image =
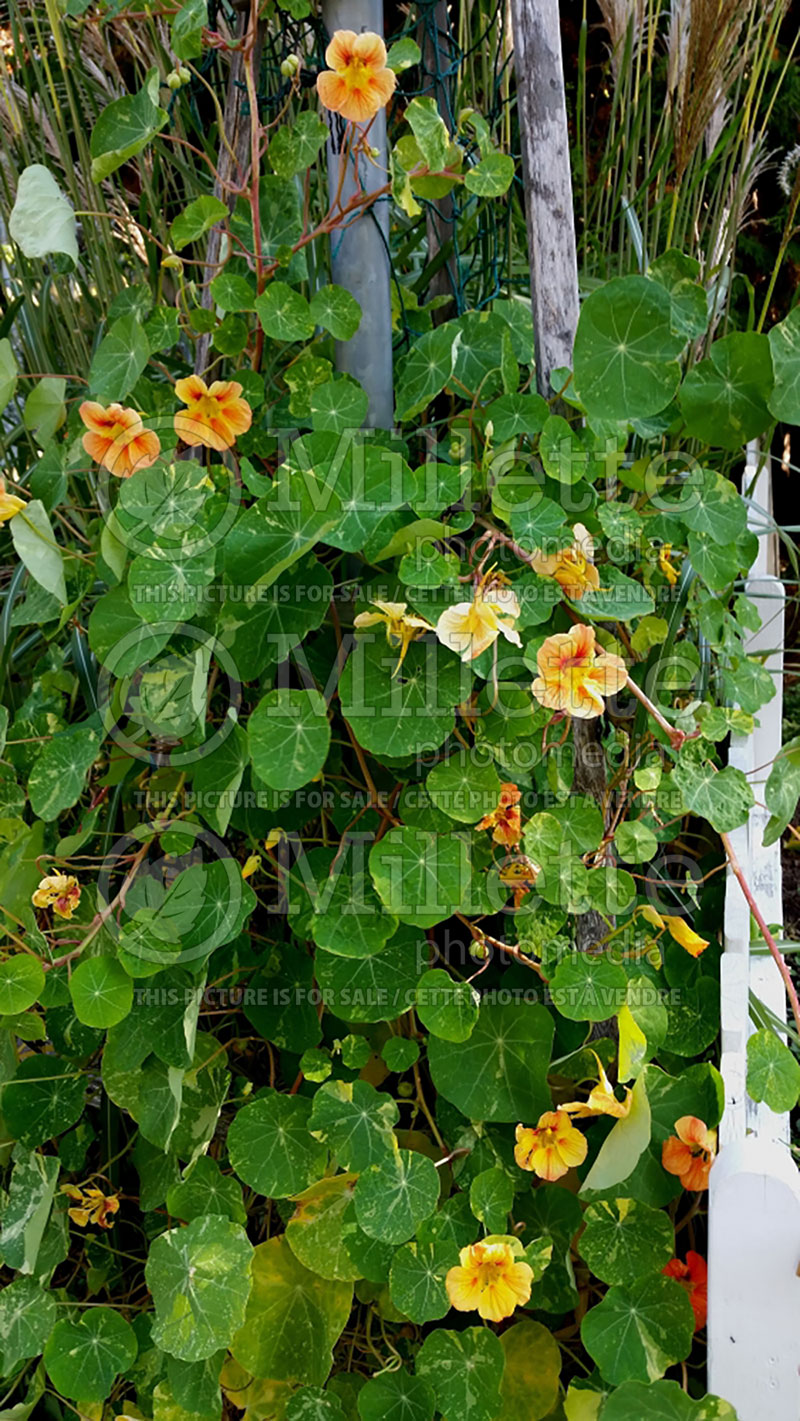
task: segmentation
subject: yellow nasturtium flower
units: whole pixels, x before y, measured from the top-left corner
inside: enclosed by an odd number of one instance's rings
[[[598,590],[600,586],[599,573],[593,562],[594,547],[593,540],[584,525],[579,523],[574,526],[572,544],[553,553],[534,552],[530,557],[531,564],[540,575],[554,578],[571,600],[579,600],[585,593]]]
[[[689,953],[692,957],[697,958],[703,953],[709,944],[709,940],[704,939],[691,928],[682,916],[676,915],[662,914],[651,905],[644,905],[640,910],[641,914],[650,924],[663,930],[667,929],[674,940]]]
[[[396,86],[396,75],[387,66],[387,52],[383,40],[376,33],[366,32],[359,34],[349,30],[336,30],[324,54],[328,69],[317,77],[317,91],[324,106],[347,120],[363,123],[373,118],[375,114],[390,101]]]
[[[25,501],[16,496],[7,492],[4,479],[0,478],[0,524],[9,521],[25,507]]]
[[[55,915],[69,921],[80,901],[81,888],[74,876],[60,873],[43,877],[31,898],[33,906],[41,909],[52,908]]]
[[[459,1311],[477,1311],[480,1317],[488,1321],[497,1322],[511,1316],[518,1305],[524,1305],[530,1298],[533,1279],[533,1268],[519,1257],[523,1252],[523,1245],[517,1237],[492,1235],[461,1250],[459,1254],[459,1265],[448,1270],[445,1283],[451,1305]]]
[[[372,612],[363,612],[356,615],[354,625],[357,630],[363,630],[379,624],[385,624],[387,640],[391,646],[399,648],[399,659],[393,677],[399,673],[411,642],[433,628],[429,622],[424,618],[408,612],[406,603],[376,600],[370,604],[379,610]]]
[[[679,581],[679,574],[672,562],[672,545],[666,542],[659,551],[658,562],[659,570],[662,572],[670,586],[674,586]]]
[[[119,1211],[119,1200],[116,1194],[106,1195],[103,1190],[95,1187],[83,1188],[71,1185],[62,1185],[61,1192],[76,1201],[76,1205],[68,1209],[68,1215],[78,1227],[86,1227],[92,1223],[109,1230],[114,1224],[113,1216]]]
[[[559,1108],[572,1116],[578,1118],[586,1118],[601,1115],[624,1118],[629,1114],[632,1103],[632,1093],[630,1089],[626,1090],[623,1101],[618,1100],[610,1083],[598,1055],[592,1050],[598,1069],[598,1084],[594,1086],[585,1102],[577,1101],[564,1104]]]
[[[556,1181],[585,1160],[588,1148],[586,1139],[573,1125],[569,1115],[564,1109],[543,1113],[535,1127],[517,1126],[514,1156],[518,1166],[549,1182]]]

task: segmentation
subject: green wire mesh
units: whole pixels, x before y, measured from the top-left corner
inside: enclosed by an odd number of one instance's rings
[[[399,310],[397,345],[405,345],[421,332],[410,290],[421,300],[434,294],[442,298],[443,315],[452,316],[487,306],[500,295],[528,288],[527,269],[512,270],[514,211],[520,212],[521,183],[518,175],[515,186],[503,200],[481,200],[459,185],[445,200],[418,199],[423,212],[416,218],[402,218],[394,224],[388,254]],[[490,9],[465,6],[461,12],[441,0],[416,0],[403,27],[387,36],[388,47],[407,37],[416,41],[421,60],[398,75],[398,87],[389,112],[389,130],[399,127],[406,104],[416,96],[433,97],[450,132],[456,133],[461,108],[476,107],[505,151],[519,157],[506,0],[495,0]],[[258,98],[261,120],[267,122],[288,103],[292,82],[281,74],[281,64],[290,55],[302,56],[301,91],[312,103],[317,73],[325,67],[324,52],[330,37],[319,14],[296,17],[306,0],[292,0],[293,14],[281,9],[278,23],[268,22],[264,40]],[[241,24],[240,14],[227,3],[209,0],[209,25],[215,28],[221,16],[232,32]],[[203,74],[208,83],[224,88],[225,70],[211,51],[204,56]],[[457,136],[465,168],[479,158],[477,143],[463,131]]]

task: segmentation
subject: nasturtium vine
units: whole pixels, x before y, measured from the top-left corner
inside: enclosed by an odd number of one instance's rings
[[[158,229],[121,223],[112,287],[88,292],[95,327],[82,369],[26,369],[12,325],[1,325],[0,392],[12,454],[0,492],[0,531],[10,572],[0,624],[4,703],[0,724],[0,1037],[3,1193],[0,1346],[8,1415],[327,1421],[631,1421],[734,1416],[686,1368],[705,1318],[704,1211],[723,1103],[718,1059],[721,868],[755,793],[725,752],[774,694],[769,672],[746,648],[759,619],[741,586],[758,550],[741,489],[743,446],[779,420],[800,422],[800,338],[796,311],[768,331],[716,333],[698,263],[671,248],[637,274],[594,284],[582,304],[572,364],[537,394],[530,307],[515,293],[466,313],[416,300],[425,282],[402,288],[419,326],[396,362],[393,429],[364,428],[369,395],[336,360],[371,314],[326,273],[327,238],[384,202],[401,228],[431,199],[454,198],[472,213],[510,191],[515,164],[474,108],[448,127],[431,95],[407,96],[394,116],[388,168],[368,129],[421,58],[415,41],[339,30],[312,84],[296,53],[281,61],[282,109],[263,118],[238,181],[221,140],[198,191],[184,180],[175,115],[216,50],[230,55],[237,104],[253,121],[264,23],[254,10],[238,41],[192,0],[169,16],[170,51],[93,117],[85,156],[97,196],[77,214],[48,169],[33,163],[18,176],[6,257],[27,262],[28,298],[85,277],[78,224],[108,219],[119,184],[166,182]],[[778,1113],[798,1103],[800,1067],[766,1019],[747,1046],[748,1093]],[[790,741],[766,781],[767,843],[787,827],[800,792],[800,747]],[[325,141],[380,169],[380,187],[324,196]],[[310,7],[293,0],[278,23],[302,23]]]

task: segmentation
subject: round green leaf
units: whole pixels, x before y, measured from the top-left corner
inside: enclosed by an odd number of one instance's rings
[[[223,1215],[238,1224],[245,1224],[247,1216],[243,1205],[241,1188],[235,1179],[222,1174],[216,1161],[210,1155],[202,1155],[195,1163],[185,1178],[170,1188],[167,1194],[167,1206],[169,1214],[174,1218],[189,1222],[205,1214]]]
[[[597,1277],[608,1284],[631,1284],[647,1273],[660,1273],[673,1256],[675,1243],[672,1223],[665,1213],[630,1198],[618,1198],[613,1200],[604,1200],[589,1205],[584,1216],[585,1228],[580,1241],[581,1255]]]
[[[782,1042],[773,1030],[768,1028],[752,1033],[747,1042],[747,1091],[754,1101],[766,1103],[773,1112],[782,1113],[791,1110],[797,1103],[800,1092],[800,1065],[786,1044]]]
[[[561,1355],[558,1344],[548,1328],[532,1320],[524,1319],[505,1330],[500,1340],[505,1358],[505,1366],[501,1388],[503,1408],[501,1414],[506,1417],[525,1417],[525,1421],[539,1421],[552,1411],[558,1398]]]
[[[393,1128],[400,1114],[392,1096],[380,1093],[366,1081],[356,1080],[352,1082],[328,1081],[315,1093],[308,1128],[315,1138],[323,1142],[344,1168],[361,1172],[392,1153],[394,1142]]]
[[[310,301],[310,313],[315,324],[323,326],[327,330],[339,341],[347,341],[357,332],[361,319],[361,309],[356,299],[341,286],[331,284],[319,288]]]
[[[123,400],[132,390],[143,371],[150,357],[150,346],[143,329],[135,315],[126,315],[114,322],[96,350],[89,371],[90,396],[104,403]]]
[[[400,675],[394,676],[397,665],[397,650],[387,645],[385,637],[370,639],[359,635],[339,683],[342,710],[362,747],[379,755],[402,756],[436,750],[452,729],[454,722],[454,709],[466,696],[471,680],[469,669],[437,643],[415,643],[410,646]]]
[[[613,841],[622,860],[633,863],[644,863],[653,858],[658,849],[658,841],[655,835],[647,825],[639,821],[626,821],[617,828]]]
[[[570,1021],[602,1021],[613,1017],[626,1002],[627,978],[624,969],[603,956],[576,952],[562,958],[550,983],[552,999],[560,1013]]]
[[[283,341],[309,341],[313,335],[315,323],[305,297],[283,282],[273,280],[255,302],[255,309],[265,334],[275,339]]]
[[[424,1244],[412,1241],[397,1250],[392,1261],[389,1280],[390,1296],[395,1307],[419,1325],[444,1317],[451,1307],[445,1284],[446,1273],[458,1262],[457,1252],[451,1243],[436,1243]]]
[[[10,1135],[33,1148],[70,1128],[80,1117],[84,1106],[85,1078],[73,1063],[57,1055],[31,1055],[21,1062],[14,1078],[3,1090],[3,1113]]]
[[[689,371],[680,390],[679,402],[686,424],[686,434],[710,445],[727,449],[737,449],[763,432],[771,422],[772,417],[766,403],[772,391],[773,377],[768,336],[754,332],[734,332],[712,343],[709,358],[702,360]]]
[[[293,1394],[287,1404],[285,1414],[286,1421],[346,1421],[341,1401],[334,1393],[318,1388],[305,1388]]]
[[[130,1368],[137,1356],[137,1342],[132,1328],[117,1311],[103,1307],[86,1308],[77,1324],[66,1320],[57,1323],[50,1335],[44,1354],[45,1366],[55,1389],[73,1401],[98,1402],[107,1399],[116,1375]]]
[[[789,424],[800,424],[800,309],[794,307],[784,320],[772,327],[768,336],[774,372],[774,387],[768,399],[769,408],[775,418]]]
[[[615,1385],[629,1380],[653,1381],[662,1376],[666,1369],[687,1357],[691,1348],[694,1328],[694,1317],[687,1292],[674,1280],[659,1275],[640,1279],[628,1287],[612,1286],[601,1302],[585,1315],[580,1329],[583,1343],[607,1380]]]
[[[418,1042],[405,1037],[392,1036],[385,1043],[381,1052],[381,1056],[389,1071],[395,1073],[402,1073],[410,1069],[419,1060],[420,1050]]]
[[[401,921],[422,928],[431,927],[449,917],[463,905],[469,894],[471,871],[468,846],[457,834],[441,835],[403,826],[391,830],[370,851],[369,867],[378,893],[387,909]]]
[[[256,773],[263,782],[275,789],[292,790],[304,785],[320,771],[325,762],[330,744],[330,731],[325,700],[316,689],[286,688],[272,691],[262,698],[250,717],[248,728],[250,751]]]
[[[362,958],[381,951],[398,926],[397,918],[385,912],[370,879],[363,872],[352,876],[340,867],[333,878],[322,881],[318,907],[311,924],[311,935],[319,947],[343,957]],[[324,897],[326,901],[323,909],[320,900]],[[325,891],[332,882],[332,891]]]
[[[434,1330],[427,1336],[417,1357],[416,1370],[433,1388],[437,1409],[445,1416],[464,1421],[491,1421],[500,1414],[501,1402],[500,1390],[505,1364],[505,1356],[499,1339],[487,1328],[472,1327],[459,1332],[442,1329]]]
[[[602,1406],[602,1421],[641,1421],[645,1417],[650,1421],[736,1421],[736,1413],[730,1403],[709,1394],[698,1400],[690,1399],[677,1381],[658,1380],[648,1385],[637,1381],[627,1382],[612,1391]]]
[[[327,1380],[333,1362],[332,1350],[350,1316],[353,1292],[351,1283],[326,1280],[306,1269],[293,1254],[285,1236],[277,1236],[255,1248],[252,1269],[253,1283],[243,1325],[232,1340],[231,1351],[237,1362],[255,1377],[320,1386]]]
[[[497,807],[502,784],[489,754],[474,750],[467,752],[462,750],[438,764],[427,777],[426,786],[434,805],[456,821],[474,824]]]
[[[316,961],[317,980],[327,1008],[343,1021],[355,1023],[389,1021],[401,1015],[413,1005],[416,984],[429,958],[429,946],[423,934],[402,926],[382,952],[365,959],[347,959],[324,953],[318,955]]]
[[[361,1173],[355,1193],[355,1212],[359,1225],[369,1236],[388,1243],[404,1243],[416,1230],[417,1226],[434,1212],[439,1195],[439,1177],[432,1161],[426,1156],[412,1150],[398,1150]]]
[[[37,1280],[31,1277],[20,1277],[5,1286],[0,1295],[0,1355],[4,1376],[10,1376],[21,1361],[37,1356],[43,1351],[58,1316],[57,1304],[53,1293],[43,1288]]]
[[[360,1276],[360,1271],[347,1250],[357,1230],[352,1203],[356,1179],[355,1174],[340,1174],[333,1177],[323,1178],[295,1197],[296,1212],[286,1224],[285,1236],[294,1254],[304,1266],[325,1279],[337,1281],[352,1281]]]
[[[456,982],[445,969],[437,968],[424,973],[417,986],[415,1005],[420,1020],[431,1034],[447,1041],[457,1043],[466,1041],[473,1032],[479,1013],[479,995],[468,982]]]
[[[227,1142],[231,1163],[238,1177],[258,1193],[266,1197],[284,1197],[298,1193],[323,1173],[327,1159],[327,1148],[312,1137],[308,1129],[312,1103],[304,1097],[283,1095],[268,1087],[254,1100],[239,1110],[229,1128]]]
[[[37,1001],[45,985],[45,974],[41,965],[36,958],[25,953],[17,953],[0,962],[0,1014],[7,1015],[25,1011]]]
[[[359,382],[350,376],[344,375],[315,385],[309,394],[308,407],[314,431],[345,432],[359,428],[366,418],[369,401],[368,395]]]
[[[505,194],[513,181],[515,168],[514,159],[508,155],[497,152],[491,152],[473,167],[467,169],[464,181],[466,189],[481,197],[495,198]]]
[[[164,1351],[185,1361],[201,1361],[229,1344],[244,1320],[245,1309],[250,1291],[253,1249],[241,1227],[217,1215],[204,1215],[187,1225],[162,1234],[152,1243],[145,1271],[146,1281],[152,1295],[156,1314],[152,1339]]]
[[[114,1026],[128,1016],[133,1004],[133,981],[115,957],[94,957],[79,963],[70,976],[69,987],[74,1008],[79,1020],[85,1025],[104,1029]]]
[[[51,253],[64,253],[78,266],[77,222],[74,210],[47,168],[40,164],[33,164],[23,169],[19,176],[15,201],[8,222],[9,233],[27,258],[39,259]]]
[[[254,309],[256,292],[253,284],[242,275],[227,271],[223,271],[210,282],[210,291],[215,305],[224,311],[237,313]]]
[[[410,1375],[407,1371],[402,1369],[391,1372],[385,1372],[368,1380],[359,1392],[357,1404],[361,1421],[432,1421],[435,1403],[432,1390],[422,1377]]]
[[[681,794],[687,809],[710,822],[716,832],[728,832],[744,823],[754,802],[753,790],[741,770],[729,765],[718,771],[710,762],[701,762],[685,755],[677,760],[670,780]]]
[[[460,1044],[433,1037],[428,1040],[428,1052],[430,1071],[436,1089],[470,1120],[516,1123],[521,1120],[535,1120],[552,1105],[546,1079],[554,1030],[553,1019],[545,1007],[536,1002],[491,1003],[481,1007],[477,1023],[469,1039]]]
[[[660,412],[671,402],[680,381],[679,357],[686,341],[672,330],[670,295],[658,284],[638,275],[613,279],[589,295],[581,307],[574,349],[574,376],[578,394],[591,419],[640,420]]]
[[[469,1196],[471,1211],[490,1234],[502,1234],[506,1231],[509,1213],[512,1207],[514,1194],[514,1184],[509,1175],[502,1169],[495,1165],[475,1175],[470,1185]]]

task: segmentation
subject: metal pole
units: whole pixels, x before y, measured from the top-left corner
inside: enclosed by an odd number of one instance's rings
[[[366,427],[391,429],[393,421],[392,352],[388,200],[378,199],[370,211],[331,233],[331,272],[333,282],[347,289],[359,303],[362,314],[359,329],[350,341],[336,343],[336,364],[338,371],[352,375],[363,386],[369,398]],[[385,110],[379,110],[369,129],[368,143],[379,152],[374,162],[360,156],[357,174],[354,159],[349,160],[342,187],[343,205],[358,189],[369,192],[381,187],[388,181],[388,166]],[[322,14],[329,34],[340,28],[383,35],[383,0],[324,0]],[[345,124],[336,114],[329,112],[328,170],[331,198],[338,192]]]

